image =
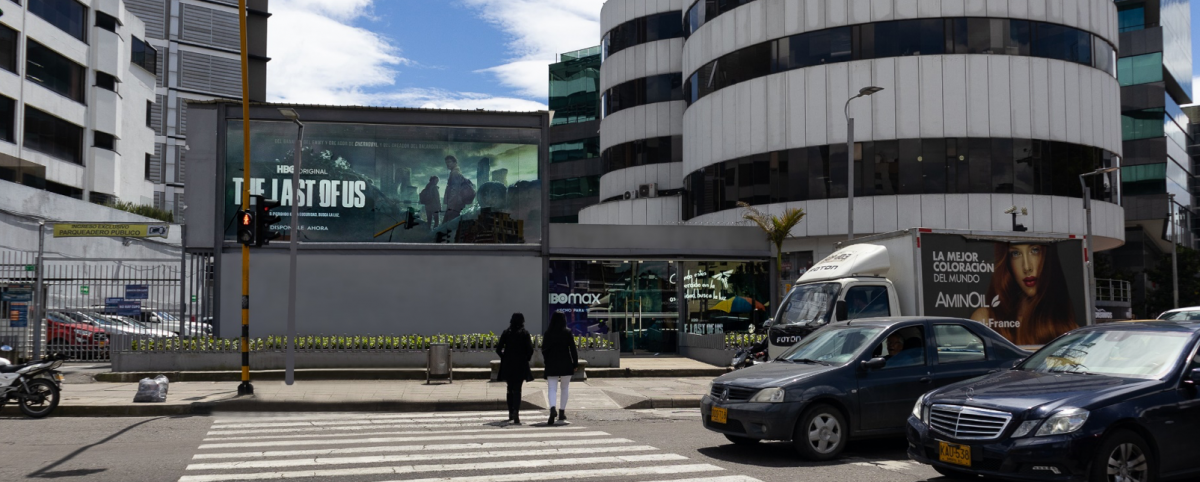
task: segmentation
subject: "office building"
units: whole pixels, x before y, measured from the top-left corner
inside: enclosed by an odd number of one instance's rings
[[[130,10],[145,22],[146,40],[160,52],[162,59],[156,71],[155,103],[150,116],[155,138],[150,165],[150,177],[154,182],[153,202],[154,206],[174,212],[176,221],[185,219],[182,202],[186,176],[187,128],[187,101],[242,98],[238,0],[124,0]],[[250,99],[259,102],[266,101],[266,80],[268,0],[247,0],[247,43],[249,51]]]
[[[148,204],[152,201],[154,188],[147,171],[148,159],[155,151],[149,114],[154,108],[154,73],[161,61],[158,51],[146,41],[146,27],[122,1],[84,2],[73,0],[31,0],[23,2],[5,2],[0,20],[0,180],[96,203],[119,201]],[[19,203],[7,206],[13,211],[32,212],[38,208],[23,209]],[[60,213],[58,218],[71,218],[69,213]]]
[[[600,46],[560,54],[558,63],[550,65],[549,109],[553,112],[549,143],[550,161],[548,179],[550,186],[549,201],[550,223],[577,223],[579,209],[599,202],[598,189],[601,171],[599,135],[599,77],[601,58]]]

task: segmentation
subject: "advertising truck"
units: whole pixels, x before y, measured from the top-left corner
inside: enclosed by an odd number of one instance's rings
[[[768,334],[772,359],[813,331],[833,321],[892,316],[929,316],[967,318],[979,321],[1018,345],[1040,345],[1069,330],[1088,323],[1089,302],[1086,290],[1085,253],[1082,237],[1064,234],[1040,234],[917,228],[860,238],[838,245],[838,249],[806,271],[781,301]]]

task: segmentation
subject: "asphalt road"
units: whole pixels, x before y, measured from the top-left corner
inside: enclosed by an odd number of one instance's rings
[[[498,422],[505,415],[492,412],[420,414],[229,414],[165,418],[0,418],[0,480],[46,479],[100,481],[170,481],[197,482],[259,478],[352,481],[413,480],[445,477],[463,482],[555,480],[611,481],[620,480],[665,481],[703,479],[723,482],[784,481],[944,481],[931,468],[907,461],[901,439],[852,443],[841,461],[814,464],[800,460],[787,443],[764,443],[749,447],[736,446],[700,426],[698,410],[605,410],[570,412],[571,425],[544,428],[544,412],[523,413],[523,427]]]

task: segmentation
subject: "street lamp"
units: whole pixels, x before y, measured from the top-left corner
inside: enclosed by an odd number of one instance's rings
[[[847,120],[847,149],[848,173],[848,240],[854,240],[854,125],[854,119],[849,116],[848,109],[850,102],[857,98],[869,96],[884,90],[884,88],[875,86],[870,86],[860,89],[859,94],[847,100],[844,109],[844,113]]]
[[[1177,206],[1191,212],[1188,208],[1175,200],[1175,194],[1168,192],[1169,207],[1170,211],[1168,221],[1170,225],[1171,232],[1170,241],[1172,245],[1172,270],[1173,292],[1173,308],[1179,308],[1179,293],[1178,278],[1177,247],[1178,245],[1177,238],[1181,238],[1179,231],[1179,225],[1175,222],[1180,212],[1176,210]],[[1189,220],[1192,218],[1189,214]]]
[[[289,270],[288,293],[286,357],[285,366],[285,384],[290,385],[294,384],[295,352],[295,344],[296,330],[295,323],[297,280],[297,248],[299,240],[298,210],[300,185],[299,180],[302,160],[301,156],[304,125],[300,122],[298,113],[292,108],[278,108],[281,115],[295,123],[298,127],[298,132],[294,148],[294,161],[292,176],[291,217],[289,235]],[[310,192],[305,197],[311,196]]]
[[[1087,311],[1086,315],[1087,325],[1094,325],[1095,310],[1094,306],[1095,302],[1094,255],[1092,243],[1092,221],[1090,201],[1091,191],[1085,180],[1086,177],[1118,171],[1119,167],[1109,167],[1078,175],[1083,189],[1083,206],[1085,210],[1086,224],[1085,248],[1087,255]]]

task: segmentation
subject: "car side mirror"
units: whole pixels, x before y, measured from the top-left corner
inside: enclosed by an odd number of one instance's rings
[[[838,300],[835,304],[835,315],[836,321],[846,321],[848,318],[848,309],[847,304],[845,300]]]
[[[1193,368],[1184,379],[1184,383],[1195,386],[1198,383],[1200,383],[1200,368]]]
[[[870,370],[882,368],[886,365],[887,359],[880,357],[876,357],[861,362],[860,367],[864,370]]]
[[[763,330],[767,329],[773,324],[774,320],[773,318],[768,318],[763,324]]]

